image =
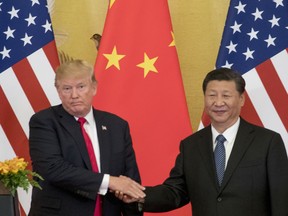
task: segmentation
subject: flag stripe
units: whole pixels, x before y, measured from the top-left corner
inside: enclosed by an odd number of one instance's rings
[[[50,104],[46,96],[37,79],[32,68],[31,67],[27,59],[25,57],[24,59],[16,63],[13,67],[13,69],[26,95],[29,100],[32,107],[33,107],[34,111],[43,109],[44,108],[49,106]]]
[[[288,58],[288,50],[286,49],[284,49],[284,50],[278,53],[278,54],[271,58],[271,59],[276,70],[282,82],[282,83],[286,90],[287,95],[288,93]],[[286,105],[287,107],[287,104]]]
[[[261,64],[262,65],[257,66],[257,71],[260,78],[274,106],[286,129],[287,132],[288,130],[288,114],[287,109],[288,99],[286,91],[283,86],[281,81],[271,61],[269,60],[268,60]]]
[[[60,100],[57,95],[58,95],[56,90],[54,86],[55,73],[47,57],[42,49],[38,50],[27,57],[30,64],[35,73],[35,74],[47,97],[51,105],[55,105],[60,103]]]
[[[243,117],[245,119],[249,119],[250,122],[257,125],[263,126],[263,124],[250,98],[246,91],[245,93],[245,104],[242,109],[241,112],[241,117]]]
[[[287,138],[287,133],[285,128],[280,118],[275,109],[273,104],[270,99],[269,96],[265,90],[265,89],[257,72],[256,69],[253,69],[244,75],[244,77],[247,85],[246,89],[249,96],[257,112],[263,123],[264,127],[266,127],[270,129],[278,132],[283,136],[285,135]],[[265,106],[263,106],[263,103],[265,103]]]
[[[29,209],[25,211],[25,209],[24,209],[22,204],[25,203],[28,203],[26,199],[26,202],[24,200],[24,202],[20,199],[19,195],[18,197],[20,204],[20,216],[24,215],[28,215],[29,211]]]
[[[13,115],[16,115],[17,118],[21,125],[21,126],[25,132],[26,136],[28,136],[29,130],[27,122],[29,122],[30,117],[34,114],[33,108],[31,106],[18,80],[12,68],[8,68],[7,70],[0,74],[0,84],[6,97],[9,102],[8,102],[10,107],[11,106],[13,111]],[[9,116],[6,112],[5,115]],[[2,101],[1,99],[1,103],[2,105]],[[10,87],[13,86],[13,88]],[[17,98],[17,100],[14,99]],[[25,112],[22,111],[25,110]]]
[[[50,63],[50,64],[54,71],[56,70],[56,69],[59,65],[59,61],[57,51],[56,45],[54,40],[50,42],[46,45],[42,47],[42,48],[44,52],[47,57],[47,58]]]
[[[1,139],[0,146],[0,160],[2,161],[7,159],[8,158],[14,158],[16,156],[14,151],[12,147],[2,126],[2,125],[4,122],[1,117],[1,111],[0,114],[0,141]],[[0,85],[0,97],[1,101],[0,105],[0,109],[3,110],[3,106],[2,99],[3,93]]]
[[[1,102],[0,107],[1,110],[0,115],[0,123],[6,135],[8,140],[12,147],[16,155],[20,156],[25,158],[25,160],[29,160],[28,140],[19,122],[2,89],[0,85],[0,98]]]

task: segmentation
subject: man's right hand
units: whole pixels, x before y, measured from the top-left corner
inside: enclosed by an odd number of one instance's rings
[[[129,203],[137,201],[144,198],[146,196],[144,192],[143,192],[145,189],[146,188],[141,185],[128,177],[124,176],[114,177],[116,176],[110,176],[109,183],[109,187],[110,191],[114,192],[116,197],[122,200],[127,203]]]

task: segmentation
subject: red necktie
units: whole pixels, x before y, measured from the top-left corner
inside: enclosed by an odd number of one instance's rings
[[[84,125],[86,121],[86,119],[82,117],[81,116],[78,120],[78,121],[80,124],[83,136],[85,141],[89,156],[93,172],[99,172],[97,163],[93,147],[91,140],[84,127]],[[101,216],[102,214],[101,198],[99,194],[97,197],[95,210],[94,212],[94,216]]]

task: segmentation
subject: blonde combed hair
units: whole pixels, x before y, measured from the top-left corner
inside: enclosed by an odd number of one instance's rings
[[[62,64],[56,69],[55,81],[55,85],[57,88],[57,81],[67,77],[73,77],[81,76],[85,73],[89,74],[91,77],[92,82],[96,82],[97,83],[94,73],[94,69],[91,64],[84,60],[77,59],[75,60],[68,61]]]

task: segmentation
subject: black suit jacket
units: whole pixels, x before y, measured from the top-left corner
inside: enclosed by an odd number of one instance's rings
[[[71,216],[92,216],[94,211],[97,193],[105,173],[113,176],[126,175],[139,182],[140,182],[140,177],[131,140],[128,123],[122,119],[113,114],[93,109],[93,113],[96,121],[100,151],[101,169],[101,173],[93,173],[84,139],[82,135],[79,123],[69,114],[63,109],[62,105],[58,105],[39,112],[32,116],[29,124],[30,128],[29,144],[33,170],[39,173],[45,180],[39,182],[43,189],[33,189],[31,207],[29,215],[34,216],[48,215]],[[112,194],[108,192],[102,199],[103,203],[103,216],[111,216],[130,215],[142,215],[136,212],[136,204],[132,205],[125,205]]]
[[[241,119],[239,128],[224,176],[223,183],[219,189],[217,182],[213,152],[211,125],[188,137],[181,142],[180,149],[180,153],[177,157],[175,165],[170,174],[170,177],[161,185],[146,188],[146,198],[143,210],[155,212],[168,211],[183,206],[191,200],[193,216],[288,216],[288,162],[285,147],[280,135],[274,132],[251,124]]]

